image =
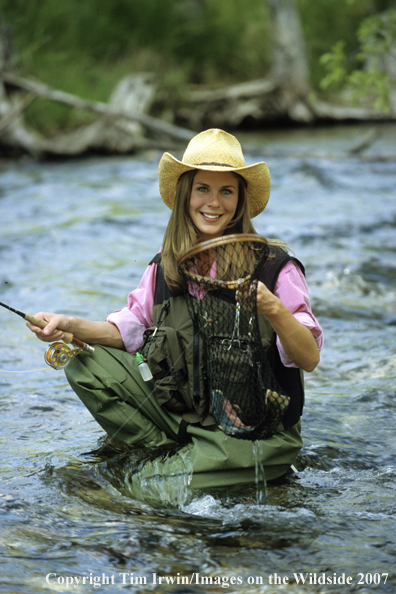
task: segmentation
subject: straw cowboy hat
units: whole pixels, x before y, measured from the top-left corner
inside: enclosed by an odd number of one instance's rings
[[[240,143],[235,137],[219,129],[209,129],[195,136],[189,143],[181,161],[166,152],[162,157],[159,164],[159,187],[161,196],[165,204],[172,210],[174,203],[176,190],[179,178],[185,172],[196,169],[212,171],[228,171],[235,172],[242,176],[247,183],[246,194],[251,218],[257,216],[265,207],[268,201],[270,192],[270,175],[267,163],[261,162],[246,167]]]

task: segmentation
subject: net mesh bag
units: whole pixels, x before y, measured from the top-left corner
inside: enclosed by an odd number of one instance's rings
[[[210,411],[220,429],[234,437],[253,440],[267,438],[274,434],[289,403],[289,397],[283,393],[273,373],[261,341],[257,311],[257,293],[258,275],[269,254],[268,245],[264,238],[250,233],[226,236],[198,244],[186,252],[179,261],[179,269],[185,282],[185,293],[191,318],[203,342],[208,380]]]

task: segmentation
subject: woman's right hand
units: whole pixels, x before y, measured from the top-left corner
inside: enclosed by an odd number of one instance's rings
[[[91,321],[80,318],[45,312],[40,312],[33,316],[47,322],[46,328],[42,329],[33,323],[27,322],[27,326],[41,340],[45,342],[50,342],[64,340],[65,333],[70,333],[76,339],[88,344],[97,344],[125,350],[125,348],[122,337],[117,327],[113,323],[106,321],[102,322],[98,321]],[[67,335],[66,339],[71,339]]]
[[[38,312],[34,317],[41,319],[48,323],[44,330],[29,322],[26,322],[27,327],[36,334],[37,338],[45,342],[51,342],[64,339],[64,332],[70,332],[71,322],[71,318],[64,315],[45,312]]]

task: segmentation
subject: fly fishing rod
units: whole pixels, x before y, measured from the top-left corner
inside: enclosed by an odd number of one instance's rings
[[[95,348],[77,339],[70,333],[65,332],[63,340],[54,342],[49,345],[45,352],[44,359],[48,365],[57,370],[62,369],[68,365],[73,357],[84,351],[88,353],[93,353]],[[43,320],[15,309],[1,302],[0,305],[1,306],[18,315],[30,323],[43,329],[49,324]]]

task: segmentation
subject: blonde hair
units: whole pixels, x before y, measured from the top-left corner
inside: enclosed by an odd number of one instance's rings
[[[183,293],[183,280],[177,266],[177,262],[183,253],[200,241],[199,232],[192,220],[189,213],[190,199],[194,178],[198,170],[195,169],[184,173],[180,176],[177,187],[173,209],[164,236],[161,258],[165,280],[170,289],[175,293]],[[225,234],[238,233],[256,233],[249,214],[249,206],[245,195],[246,182],[242,176],[232,171],[238,180],[238,202],[235,214],[225,231]],[[287,246],[276,240],[267,240],[269,244]]]

